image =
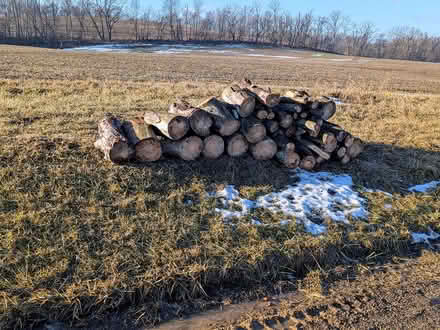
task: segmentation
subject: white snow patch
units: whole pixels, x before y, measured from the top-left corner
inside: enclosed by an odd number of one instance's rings
[[[386,209],[392,209],[392,205],[390,204],[385,204],[384,207]]]
[[[365,192],[372,193],[381,193],[391,198],[394,196],[390,193],[376,189],[364,189]]]
[[[341,100],[338,98],[329,96],[325,96],[336,104],[338,105],[342,105],[347,104],[345,103]]]
[[[298,59],[299,57],[288,56],[272,55],[256,54],[246,54],[246,56],[259,57],[277,58],[288,59]]]
[[[428,234],[424,233],[420,233],[414,232],[411,233],[412,239],[414,243],[423,243],[430,244],[429,240],[435,240],[440,238],[440,234],[435,232],[430,228],[427,229],[429,229],[429,233]]]
[[[420,193],[428,192],[436,188],[440,185],[440,181],[434,181],[424,184],[418,185],[408,188],[408,191],[413,192],[422,192]]]
[[[223,190],[208,194],[208,196],[217,198],[221,200],[223,207],[214,210],[221,214],[225,220],[246,216],[255,208],[264,208],[273,212],[280,212],[287,216],[293,217],[304,225],[306,231],[314,235],[318,235],[326,232],[327,226],[315,222],[321,223],[326,217],[337,222],[349,223],[348,217],[364,218],[368,216],[368,212],[365,207],[365,201],[358,192],[354,191],[352,179],[350,175],[335,175],[328,172],[321,172],[313,173],[302,170],[295,170],[292,175],[299,180],[295,183],[290,185],[280,192],[273,192],[258,198],[254,201],[242,198],[233,185],[226,186]],[[287,224],[286,219],[279,224]]]

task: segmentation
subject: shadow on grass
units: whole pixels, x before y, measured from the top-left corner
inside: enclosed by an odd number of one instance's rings
[[[381,236],[369,235],[365,226],[367,242],[350,236],[352,228],[334,224],[335,234],[322,239],[307,235],[288,227],[257,228],[247,225],[232,227],[223,224],[219,218],[209,212],[213,206],[202,200],[200,206],[184,207],[183,200],[188,193],[193,198],[220,184],[234,184],[238,186],[281,188],[289,183],[289,171],[273,161],[257,162],[250,157],[235,159],[223,157],[215,161],[202,160],[194,162],[168,160],[146,165],[130,164],[119,166],[110,165],[90,148],[75,151],[73,156],[68,144],[63,147],[58,144],[42,153],[35,154],[32,160],[42,165],[33,167],[33,176],[17,174],[14,189],[35,189],[30,196],[41,191],[43,187],[42,176],[50,181],[50,187],[61,194],[58,200],[49,190],[45,198],[54,200],[54,207],[47,207],[39,198],[29,199],[33,219],[0,224],[0,231],[17,231],[17,238],[5,252],[11,258],[16,253],[16,261],[7,263],[8,270],[0,271],[0,275],[23,288],[24,294],[9,288],[4,280],[1,284],[7,298],[20,303],[3,305],[0,320],[5,329],[12,327],[42,327],[49,319],[92,328],[134,328],[136,323],[150,325],[220,306],[223,300],[242,301],[296,289],[299,281],[311,271],[361,263],[380,264],[392,261],[396,258],[418,258],[421,248],[411,245],[407,238],[387,232]],[[359,158],[346,166],[335,164],[323,166],[322,170],[352,174],[356,184],[396,192],[404,191],[410,183],[421,183],[438,178],[439,152],[371,144]],[[31,282],[21,282],[14,273],[28,267],[30,246],[42,245],[56,250],[47,255],[56,261],[66,261],[61,270]],[[31,158],[13,159],[19,154],[10,154],[3,157],[8,164],[26,165]],[[29,268],[29,276],[41,274],[47,266],[42,259]],[[0,208],[0,215],[7,217],[12,213],[6,202],[6,208]],[[31,295],[44,290],[51,293],[40,299]],[[6,200],[14,200],[13,191],[3,192]],[[64,237],[69,237],[74,243],[66,250]],[[326,281],[321,281],[322,291],[326,290]],[[67,189],[71,195],[61,195]],[[26,244],[19,243],[26,237]]]

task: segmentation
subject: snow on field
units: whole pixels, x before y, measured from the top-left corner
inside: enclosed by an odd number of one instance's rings
[[[257,54],[246,54],[247,56],[258,57],[263,57],[274,58],[291,59],[297,59],[300,57],[286,56],[271,55]]]
[[[433,190],[439,186],[440,186],[440,181],[434,181],[424,184],[418,185],[408,188],[408,191],[413,192],[419,192],[424,193]]]
[[[289,185],[282,191],[269,193],[254,200],[243,199],[233,185],[226,186],[223,190],[208,194],[208,196],[218,198],[223,206],[215,209],[216,212],[222,215],[225,221],[250,215],[254,209],[261,208],[275,213],[279,212],[288,219],[279,224],[286,224],[290,222],[289,218],[293,218],[302,223],[307,231],[314,235],[325,233],[327,229],[322,223],[326,218],[337,222],[349,223],[348,217],[363,218],[369,216],[365,206],[366,201],[353,187],[352,178],[348,175],[337,175],[326,172],[313,173],[302,170],[296,170],[291,177],[298,181]],[[254,224],[262,224],[258,219],[254,219]]]
[[[440,234],[435,232],[430,228],[429,227],[429,232],[428,234],[424,233],[420,233],[414,232],[411,233],[411,236],[414,243],[423,243],[430,244],[430,240],[436,240],[440,238]]]

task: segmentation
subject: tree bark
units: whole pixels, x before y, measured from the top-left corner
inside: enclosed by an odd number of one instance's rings
[[[187,161],[195,160],[199,157],[203,149],[203,142],[200,137],[194,136],[190,136],[178,141],[174,141],[166,139],[162,142],[163,153],[167,155],[175,156]]]
[[[267,134],[266,129],[262,122],[257,119],[253,117],[247,117],[249,118],[245,118],[241,119],[241,132],[246,138],[249,143],[257,143],[263,140]]]
[[[278,104],[279,104],[280,96],[279,94],[272,93],[271,89],[269,88],[264,88],[254,85],[250,80],[245,78],[240,82],[239,86],[243,89],[247,89],[251,92],[256,95],[258,101],[270,107],[272,107]]]
[[[205,158],[210,159],[216,159],[220,157],[223,153],[225,149],[225,145],[224,141],[222,137],[218,135],[210,135],[203,140],[203,149],[202,153]]]
[[[146,111],[144,114],[144,120],[146,124],[155,126],[163,135],[173,140],[178,140],[184,137],[188,133],[190,126],[187,118],[168,113],[158,113],[151,111]]]
[[[250,93],[246,90],[241,89],[238,85],[232,85],[223,90],[222,95],[222,99],[226,102],[238,106],[238,112],[240,116],[244,118],[250,116],[254,111],[256,102],[255,97],[252,93]]]
[[[277,144],[270,138],[266,137],[265,139],[255,144],[251,144],[249,148],[252,155],[256,160],[267,160],[272,159],[275,155],[277,151]]]
[[[156,161],[160,159],[162,154],[162,148],[160,142],[156,139],[155,135],[152,131],[152,128],[146,124],[142,118],[137,118],[130,121],[125,121],[122,126],[125,134],[130,144],[134,145],[136,159],[143,162],[151,162]]]
[[[229,156],[234,157],[239,157],[243,155],[248,151],[249,145],[245,137],[241,134],[237,133],[232,136],[227,138],[227,152]]]
[[[122,124],[120,120],[108,112],[98,125],[98,138],[94,145],[94,147],[102,151],[106,160],[110,160],[116,163],[119,163],[127,161],[133,158],[135,154],[135,150],[129,143],[128,139],[123,135]]]
[[[222,136],[230,136],[239,130],[240,126],[240,122],[238,118],[234,117],[233,111],[236,111],[236,107],[235,107],[213,97],[206,100],[197,107],[200,108],[211,114],[213,118],[214,122],[213,129],[217,132]]]
[[[190,126],[193,131],[196,135],[204,137],[210,135],[210,130],[214,122],[212,118],[209,113],[201,109],[193,107],[187,102],[183,100],[179,100],[171,104],[168,112],[175,115],[179,115],[188,118]]]

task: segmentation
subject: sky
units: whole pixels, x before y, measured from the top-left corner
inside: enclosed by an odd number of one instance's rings
[[[434,35],[440,35],[440,0],[421,0],[417,1],[411,0],[305,0],[279,0],[282,8],[287,10],[293,14],[300,12],[306,12],[313,10],[314,15],[326,16],[331,12],[335,10],[340,10],[345,15],[350,17],[354,22],[359,23],[368,21],[374,23],[377,28],[382,32],[389,32],[394,26],[411,26]],[[205,10],[221,7],[230,4],[240,4],[238,5],[252,4],[254,0],[203,0]],[[147,8],[150,4],[159,9],[162,1],[141,0]],[[191,4],[193,0],[180,0],[180,4],[182,5],[188,2]],[[264,4],[268,4],[270,0],[259,0]]]

